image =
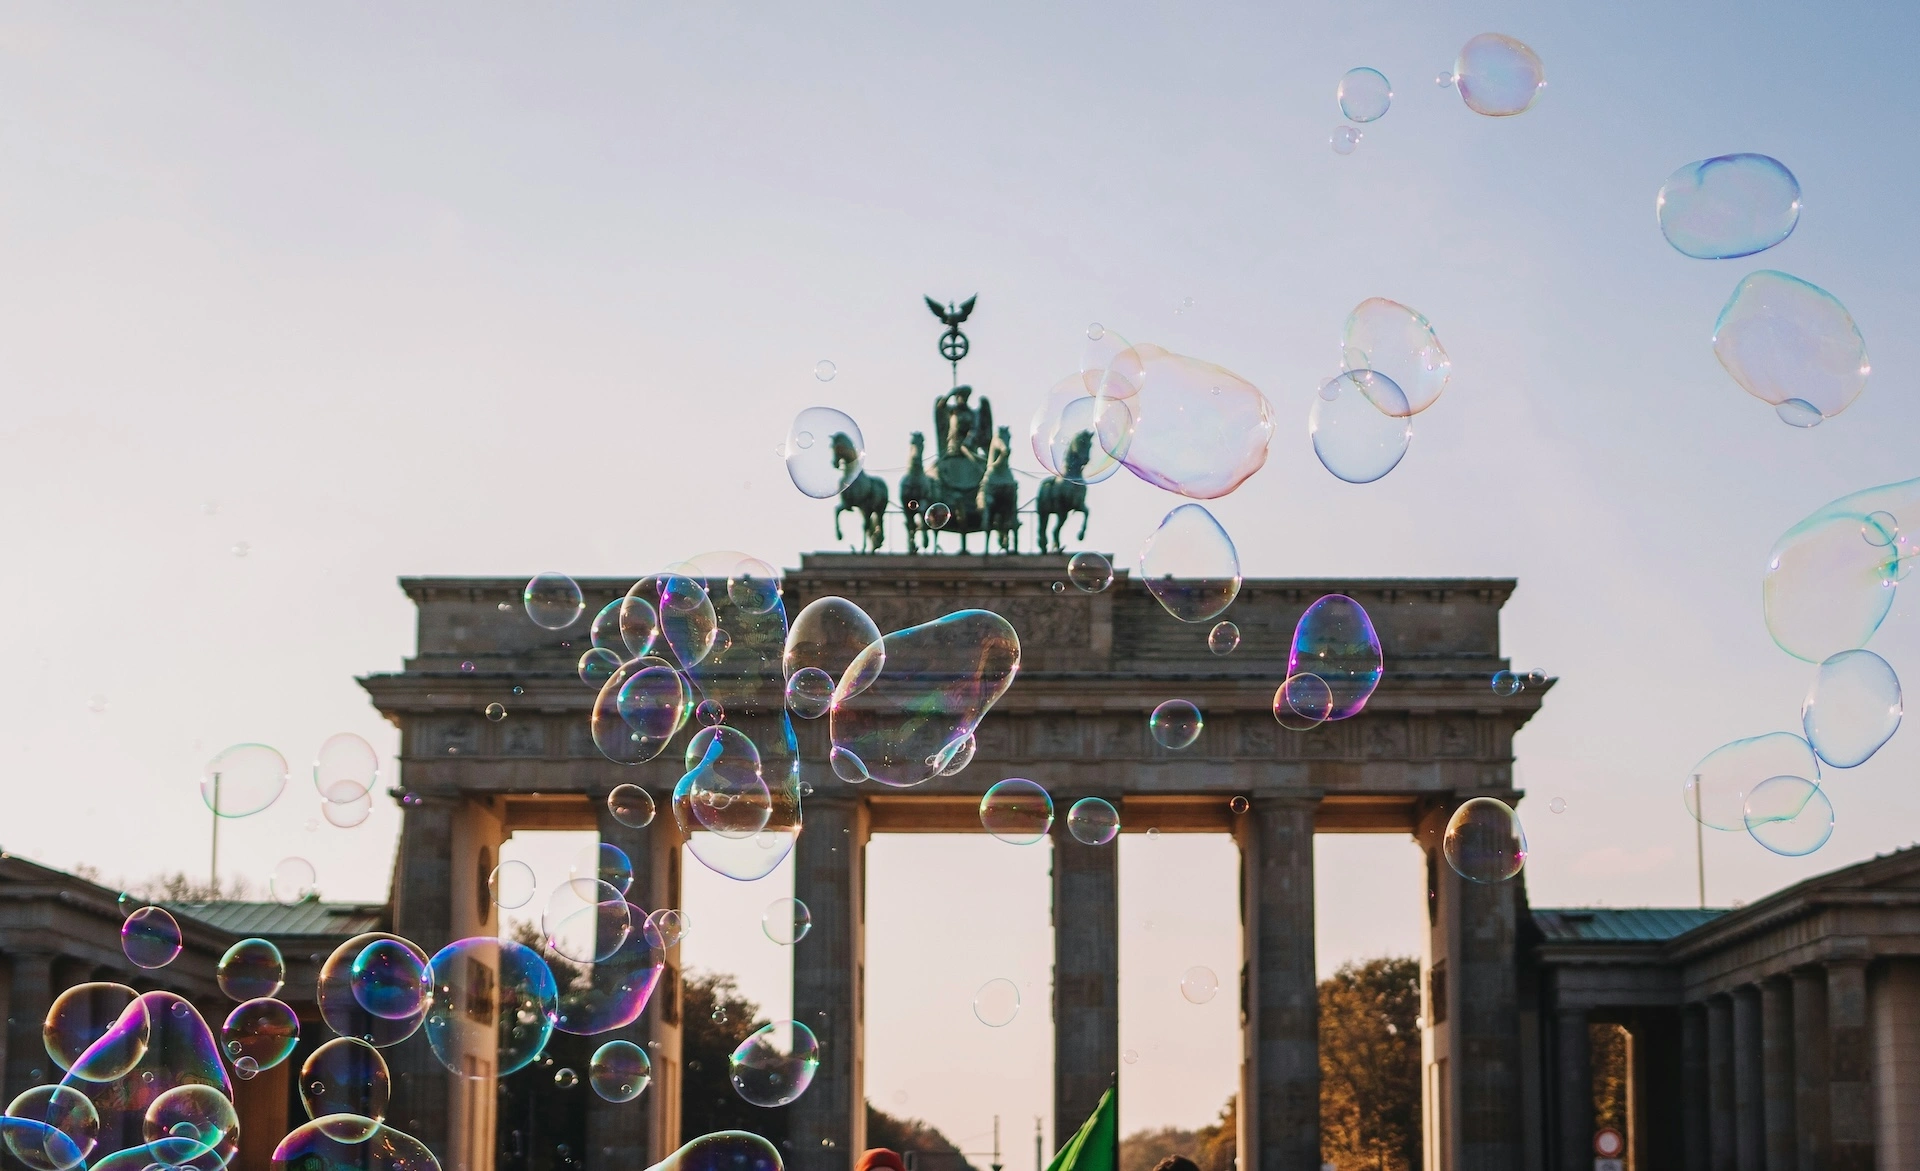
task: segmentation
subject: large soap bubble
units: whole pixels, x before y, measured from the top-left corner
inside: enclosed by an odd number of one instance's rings
[[[1443,840],[1443,853],[1450,867],[1462,877],[1477,883],[1494,883],[1510,879],[1521,871],[1527,855],[1527,844],[1518,816],[1511,807],[1496,798],[1480,797],[1465,802],[1455,810],[1446,827]]]
[[[743,1131],[721,1131],[707,1134],[685,1144],[664,1160],[645,1171],[783,1171],[783,1164],[776,1148],[763,1137]]]
[[[42,1036],[45,1049],[55,1064],[86,1081],[107,1082],[119,1079],[138,1062],[148,1046],[150,1027],[145,1005],[133,988],[110,982],[87,982],[65,990],[53,1002],[43,1022]],[[99,1044],[111,1031],[115,1040],[104,1045]],[[92,1066],[80,1059],[89,1054]]]
[[[286,786],[290,769],[283,755],[268,745],[245,743],[228,747],[212,758],[205,767],[200,787],[203,801],[217,816],[229,818],[248,816],[264,810],[277,799]]]
[[[826,596],[813,600],[795,616],[787,632],[782,659],[782,669],[787,678],[809,668],[823,671],[836,685],[854,659],[881,641],[881,632],[871,618],[856,604],[839,596]]]
[[[634,765],[656,758],[685,723],[693,708],[692,693],[683,675],[661,658],[643,655],[621,665],[599,689],[589,722],[594,744],[606,758],[620,764]]]
[[[228,1016],[221,1027],[221,1047],[229,1062],[239,1068],[242,1061],[250,1062],[249,1071],[256,1073],[277,1066],[293,1052],[299,1040],[299,1020],[292,1008],[280,1001],[267,996],[240,1003]]]
[[[1370,371],[1392,382],[1403,398],[1395,399],[1390,392],[1361,380],[1360,384],[1377,410],[1393,416],[1404,405],[1406,415],[1420,413],[1436,402],[1450,379],[1451,361],[1425,316],[1400,303],[1376,296],[1360,303],[1347,317],[1342,336],[1342,370],[1349,372]]]
[[[1759,253],[1785,240],[1794,231],[1800,212],[1801,189],[1793,173],[1777,160],[1759,153],[1740,153],[1691,162],[1672,173],[1656,197],[1657,220],[1664,236],[1676,250],[1690,257],[1708,259],[1734,258]]]
[[[618,889],[608,883],[586,878],[574,878],[558,885],[551,894],[542,918],[542,925],[547,947],[561,957],[580,963],[596,963],[609,957],[624,944],[632,928],[632,910]]]
[[[1712,751],[1692,768],[1683,788],[1683,798],[1690,814],[1707,828],[1736,832],[1746,829],[1745,806],[1749,793],[1762,782],[1776,776],[1790,775],[1816,782],[1820,777],[1819,764],[1807,740],[1789,733],[1777,732],[1730,742]]]
[[[284,983],[285,971],[283,958],[277,947],[269,940],[255,937],[239,940],[224,953],[216,970],[216,980],[222,992],[236,1002],[275,995]]]
[[[1810,427],[1845,410],[1863,392],[1871,370],[1863,338],[1847,309],[1826,290],[1783,272],[1760,270],[1739,282],[1716,322],[1712,342],[1717,359],[1738,384],[1750,394],[1774,406],[1781,419],[1796,427]]]
[[[1256,386],[1223,367],[1145,344],[1135,347],[1143,374],[1137,391],[1126,381],[1110,379],[1097,419],[1100,445],[1146,482],[1192,499],[1214,499],[1230,493],[1265,464],[1274,423],[1271,405]]]
[[[617,1103],[632,1101],[640,1096],[650,1084],[652,1076],[651,1060],[644,1049],[630,1041],[614,1040],[605,1043],[594,1052],[588,1068],[589,1083],[597,1095],[607,1101]]]
[[[1053,823],[1054,811],[1052,799],[1042,786],[1025,778],[1010,778],[996,783],[988,788],[979,805],[979,815],[982,826],[994,837],[1013,845],[1030,845],[1044,840]]]
[[[579,966],[565,985],[559,988],[555,1029],[575,1035],[592,1035],[628,1026],[642,1014],[663,973],[667,948],[658,926],[643,912],[635,907],[630,913],[632,927],[617,950],[603,960]]]
[[[1237,551],[1225,530],[1203,505],[1186,503],[1171,510],[1141,548],[1138,565],[1142,581],[1169,614],[1183,622],[1204,622],[1214,620],[1230,606],[1238,594],[1242,581]]]
[[[1343,116],[1354,122],[1367,123],[1382,117],[1389,109],[1392,96],[1391,86],[1384,74],[1370,67],[1359,67],[1350,70],[1343,76],[1337,88],[1336,97]]]
[[[312,1119],[341,1114],[381,1121],[385,1116],[391,1092],[391,1077],[385,1061],[376,1048],[358,1039],[341,1037],[329,1041],[313,1051],[302,1065],[298,1088],[303,1107]]]
[[[1869,650],[1851,650],[1832,656],[1820,665],[1802,707],[1802,722],[1807,741],[1822,761],[1837,768],[1853,768],[1869,759],[1896,732],[1903,715],[1903,699],[1899,680],[1888,662]]]
[[[1516,116],[1531,108],[1546,82],[1543,63],[1531,48],[1517,39],[1494,33],[1484,33],[1471,38],[1460,50],[1453,69],[1453,80],[1464,102],[1473,112],[1492,117]]]
[[[316,790],[329,802],[344,803],[355,801],[375,787],[379,775],[377,754],[365,739],[353,733],[342,732],[329,737],[318,749],[313,766],[313,777]]]
[[[71,1086],[50,1084],[30,1087],[15,1098],[6,1108],[6,1123],[0,1127],[7,1149],[32,1171],[70,1171],[83,1165],[84,1159],[97,1143],[100,1119],[91,1099]]]
[[[448,945],[432,957],[431,968],[435,981],[431,1006],[425,1016],[425,1035],[435,1055],[448,1070],[461,1077],[478,1080],[506,1077],[533,1062],[547,1045],[558,1010],[558,992],[552,972],[536,952],[514,941],[490,937],[471,937]]]
[[[1037,461],[1049,471],[1073,482],[1090,485],[1107,479],[1120,469],[1121,461],[1098,442],[1098,417],[1106,400],[1096,394],[1102,378],[1082,372],[1065,377],[1050,390],[1030,423],[1030,442]]]
[[[1331,594],[1318,599],[1298,620],[1289,653],[1288,674],[1290,678],[1305,673],[1317,677],[1330,691],[1330,703],[1324,719],[1341,720],[1359,713],[1377,687],[1383,672],[1382,648],[1369,615],[1361,604],[1347,595]]]
[[[273,1150],[270,1171],[440,1171],[440,1165],[425,1144],[412,1136],[374,1120],[343,1115],[334,1115],[305,1123],[288,1133]]]
[[[1906,528],[1920,530],[1920,523],[1903,527],[1899,517],[1920,518],[1920,478],[1854,493],[1825,505],[1788,530],[1773,544],[1762,581],[1763,614],[1770,634],[1780,649],[1807,662],[1820,663],[1838,653],[1862,647],[1876,631],[1892,605],[1898,582],[1906,576],[1919,549]]]
[[[417,1017],[425,1007],[431,985],[425,959],[412,945],[396,940],[377,940],[362,950],[351,965],[349,982],[352,995],[362,1008],[382,1019],[401,1020]]]
[[[784,1106],[799,1098],[810,1085],[819,1064],[819,1047],[816,1037],[807,1026],[797,1021],[777,1021],[758,1029],[735,1048],[729,1059],[730,1079],[742,1100],[761,1107]]]
[[[426,1007],[402,1017],[392,1018],[376,1015],[364,1007],[354,992],[354,970],[356,962],[367,948],[381,941],[396,943],[410,950],[416,959],[424,963],[427,954],[415,944],[399,936],[383,933],[364,933],[338,946],[323,964],[319,976],[316,998],[324,1021],[337,1035],[362,1039],[378,1047],[389,1046],[407,1038],[420,1028]]]
[[[859,427],[850,416],[833,408],[811,407],[800,412],[791,425],[781,452],[791,479],[797,488],[811,498],[824,499],[836,496],[860,474],[864,459],[864,439]]]
[[[141,968],[156,969],[171,963],[181,952],[183,944],[181,931],[175,918],[162,907],[148,906],[136,909],[125,920],[121,929],[122,949],[127,958]]]
[[[1799,776],[1786,775],[1770,778],[1756,785],[1746,798],[1743,809],[1745,829],[1754,840],[1772,852],[1786,856],[1801,856],[1817,850],[1830,838],[1834,823],[1834,813],[1830,800],[1819,786]]]
[[[892,786],[911,786],[932,778],[952,763],[993,704],[1011,685],[1020,665],[1020,643],[1014,628],[1002,617],[987,610],[967,609],[887,635],[852,661],[836,689],[830,727],[837,768],[857,768],[862,775]]]
[[[98,1155],[106,1155],[94,1167],[138,1171],[150,1162],[165,1161],[137,1148],[148,1146],[145,1130],[148,1112],[162,1096],[180,1086],[205,1087],[230,1100],[233,1091],[211,1030],[190,1002],[171,993],[154,991],[138,997],[144,1014],[134,1015],[131,1005],[112,1029],[80,1056],[61,1083],[89,1097],[100,1119]],[[148,1022],[147,1044],[130,1066],[124,1060],[129,1048],[122,1026],[131,1023],[129,1018]],[[119,1071],[119,1077],[90,1080],[78,1071],[101,1075],[111,1068]],[[217,1171],[202,1160],[192,1171]],[[131,1152],[118,1160],[112,1157],[122,1151]]]
[[[1332,475],[1350,483],[1366,483],[1380,479],[1393,470],[1405,455],[1412,437],[1412,406],[1398,384],[1384,374],[1369,370],[1347,370],[1323,383],[1309,413],[1309,432],[1316,456]]]
[[[688,813],[696,827],[728,838],[741,839],[754,837],[765,829],[773,813],[773,793],[762,776],[762,760],[749,739],[733,728],[705,728],[689,747],[689,755],[704,736],[706,739],[692,768],[681,779],[674,792],[675,814]],[[744,742],[745,750],[732,746]]]
[[[143,1136],[156,1157],[163,1165],[219,1168],[227,1165],[238,1151],[240,1126],[238,1114],[229,1096],[216,1087],[202,1084],[181,1084],[155,1097],[143,1117]]]

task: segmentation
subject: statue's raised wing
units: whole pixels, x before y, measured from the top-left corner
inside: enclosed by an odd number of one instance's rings
[[[948,311],[946,306],[929,296],[925,296],[925,302],[934,315],[945,324],[951,324],[948,320]]]
[[[977,294],[962,302],[956,313],[948,324],[956,325],[964,322],[968,319],[977,299]]]
[[[993,437],[993,418],[990,400],[982,395],[978,400],[975,423],[971,443],[975,450],[985,452],[990,450]]]
[[[934,400],[934,444],[936,453],[944,453],[949,433],[949,421],[950,413],[947,396],[943,395]]]

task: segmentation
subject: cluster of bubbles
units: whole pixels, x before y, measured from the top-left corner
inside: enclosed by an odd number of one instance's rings
[[[199,789],[204,806],[219,819],[237,819],[256,815],[277,804],[290,784],[291,769],[284,755],[270,745],[242,742],[225,748],[208,760],[202,771]],[[318,747],[311,770],[321,814],[330,825],[345,829],[357,827],[369,818],[379,775],[379,758],[370,744],[359,735],[344,732],[331,736]],[[277,865],[267,884],[274,900],[294,904],[316,896],[316,875],[310,861],[289,857]]]
[[[1378,296],[1361,302],[1347,317],[1341,339],[1341,371],[1322,383],[1310,409],[1308,424],[1315,454],[1327,471],[1349,483],[1368,483],[1382,478],[1399,465],[1412,440],[1412,417],[1428,408],[1441,396],[1451,375],[1451,361],[1428,320],[1412,308]]]
[[[1490,687],[1495,694],[1503,696],[1513,695],[1529,688],[1539,689],[1545,687],[1548,682],[1548,678],[1545,672],[1537,669],[1523,673],[1503,669],[1492,674],[1490,678]]]
[[[1502,34],[1484,33],[1471,38],[1460,51],[1452,68],[1437,75],[1438,86],[1456,88],[1468,109],[1488,117],[1510,117],[1530,110],[1546,83],[1544,67],[1538,55],[1526,44]],[[1335,154],[1352,155],[1364,135],[1360,127],[1378,120],[1388,112],[1394,95],[1389,81],[1380,70],[1364,66],[1348,70],[1339,81],[1335,95],[1342,116],[1350,123],[1336,126],[1329,139]]]

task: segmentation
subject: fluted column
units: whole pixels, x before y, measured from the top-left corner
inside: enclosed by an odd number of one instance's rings
[[[1242,855],[1243,952],[1246,966],[1242,993],[1244,1054],[1241,1124],[1249,1149],[1240,1152],[1241,1167],[1263,1171],[1319,1171],[1319,1122],[1318,1005],[1314,947],[1313,828],[1317,798],[1256,797],[1235,828]]]
[[[813,924],[804,946],[792,948],[794,1016],[816,1032],[821,1060],[810,1089],[788,1108],[793,1149],[787,1165],[800,1171],[846,1171],[865,1149],[863,1069],[864,895],[864,854],[869,832],[865,801],[840,785],[807,799],[804,827],[795,845],[795,895],[809,907]]]
[[[1792,985],[1787,979],[1775,978],[1762,984],[1762,1048],[1764,1092],[1766,1171],[1795,1171],[1798,1162],[1795,1144],[1794,1050]]]
[[[1118,842],[1086,846],[1067,832],[1063,819],[1054,825],[1052,869],[1052,922],[1054,938],[1053,1018],[1054,1032],[1054,1118],[1056,1146],[1084,1122],[1116,1075],[1119,1062],[1118,975]]]

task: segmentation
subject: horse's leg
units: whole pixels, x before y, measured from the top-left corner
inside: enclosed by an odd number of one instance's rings
[[[1084,542],[1086,535],[1086,530],[1089,518],[1089,514],[1087,510],[1083,505],[1080,511],[1082,518],[1082,522],[1077,540]]]
[[[847,510],[847,506],[843,504],[835,508],[834,515],[834,529],[836,541],[843,540],[840,518],[842,513]]]

